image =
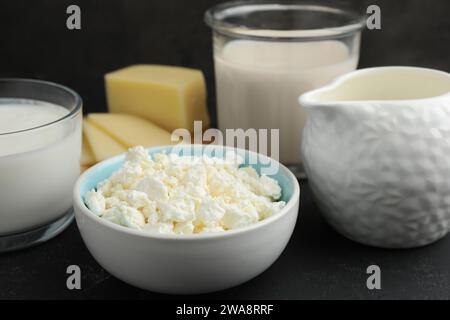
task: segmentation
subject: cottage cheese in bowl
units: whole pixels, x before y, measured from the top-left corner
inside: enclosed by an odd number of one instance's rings
[[[300,193],[299,183],[290,170],[275,160],[247,150],[215,145],[182,144],[144,149],[139,147],[132,149],[126,154],[102,162],[85,171],[74,186],[74,207],[78,226],[84,242],[92,255],[102,267],[114,276],[130,284],[147,290],[175,294],[196,294],[222,290],[242,283],[256,276],[271,266],[284,250],[294,230],[299,209]],[[276,172],[268,172],[266,168],[277,168]],[[267,171],[270,176],[261,175]]]
[[[227,153],[224,158],[201,156],[180,156],[176,154],[159,153],[150,157],[142,146],[130,149],[121,168],[84,195],[84,200],[89,209],[101,218],[120,225],[150,233],[169,234],[190,234],[218,232],[240,228],[256,223],[280,211],[285,205],[285,201],[278,201],[281,197],[281,189],[277,181],[265,175],[260,175],[251,167],[241,167],[242,159],[234,153]]]

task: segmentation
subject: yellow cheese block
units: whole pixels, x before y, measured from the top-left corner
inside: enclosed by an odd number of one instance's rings
[[[131,147],[139,145],[146,147],[160,146],[175,143],[171,141],[171,133],[142,118],[135,116],[125,114],[111,113],[92,113],[87,116],[88,122],[94,125],[109,135],[118,142],[127,147]]]
[[[106,91],[109,111],[115,113],[125,113],[140,116],[149,120],[167,130],[172,131],[178,128],[185,128],[193,132],[193,122],[197,120],[202,121],[203,128],[209,127],[209,119],[206,106],[206,91],[204,78],[201,70],[180,67],[157,65],[135,65],[109,73],[105,75]]]
[[[126,147],[121,144],[115,140],[106,133],[95,126],[91,124],[85,119],[83,121],[83,132],[85,135],[96,161],[98,162],[122,153],[126,152]]]
[[[93,165],[96,161],[96,160],[90,146],[88,142],[85,134],[83,134],[82,145],[81,165],[86,166],[88,166]]]

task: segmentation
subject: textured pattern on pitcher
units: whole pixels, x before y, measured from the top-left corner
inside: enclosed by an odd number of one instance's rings
[[[444,236],[450,229],[450,103],[435,99],[410,102],[406,105],[391,104],[387,101],[381,103],[367,102],[363,105],[348,103],[344,106],[320,106],[311,110],[312,116],[305,127],[302,151],[303,160],[310,185],[327,220],[339,231],[347,237],[366,244],[388,247],[410,247],[428,244]]]

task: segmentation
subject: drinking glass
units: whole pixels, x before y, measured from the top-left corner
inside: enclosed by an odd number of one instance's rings
[[[53,83],[39,80],[21,79],[0,79],[0,111],[9,113],[9,118],[28,125],[29,121],[41,116],[42,109],[51,114],[55,120],[14,130],[8,130],[9,124],[4,122],[4,128],[0,127],[0,252],[16,250],[43,242],[55,236],[65,229],[73,219],[72,198],[73,186],[80,173],[82,101],[79,95],[69,88]],[[36,113],[30,111],[36,109]]]
[[[338,76],[356,69],[358,62],[361,30],[364,23],[363,17],[352,10],[328,5],[312,4],[301,1],[280,2],[276,1],[235,1],[217,5],[205,12],[205,21],[212,28],[216,89],[218,124],[219,129],[225,133],[226,129],[243,129],[245,139],[253,138],[248,129],[267,129],[268,135],[279,133],[279,140],[267,137],[267,152],[256,150],[275,158],[292,169],[297,176],[302,176],[300,149],[303,129],[308,115],[298,103],[298,98],[302,93],[324,85]]]

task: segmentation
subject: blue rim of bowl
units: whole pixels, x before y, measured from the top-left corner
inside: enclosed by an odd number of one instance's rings
[[[244,227],[236,229],[217,232],[184,235],[174,234],[169,234],[147,233],[143,231],[134,229],[116,224],[100,218],[88,209],[84,202],[80,193],[80,187],[88,175],[99,168],[114,163],[125,156],[125,153],[116,156],[103,161],[93,166],[84,172],[78,179],[73,189],[74,205],[78,207],[86,217],[102,225],[115,230],[142,237],[147,238],[170,240],[191,240],[210,239],[228,237],[240,234],[261,228],[275,221],[280,219],[288,213],[300,200],[300,186],[295,176],[287,167],[275,160],[264,155],[243,149],[239,148],[220,146],[216,148],[222,148],[225,150],[235,151],[237,150],[248,153],[250,155],[265,158],[275,162],[279,165],[279,170],[284,170],[289,178],[293,185],[293,191],[291,196],[284,207],[277,213],[265,219]],[[145,149],[148,153],[152,149],[161,149],[172,148],[176,145],[165,145]],[[204,147],[208,145],[196,144],[188,144],[185,146],[200,147]]]

